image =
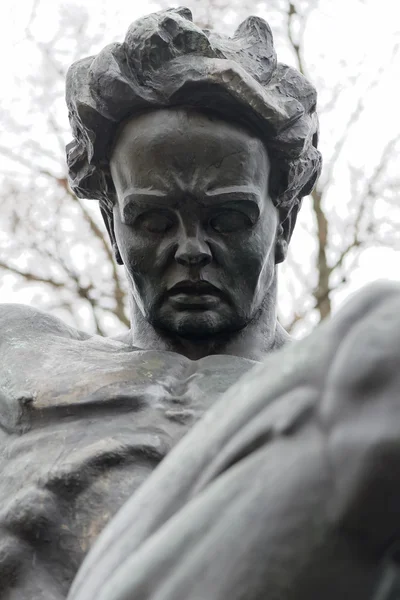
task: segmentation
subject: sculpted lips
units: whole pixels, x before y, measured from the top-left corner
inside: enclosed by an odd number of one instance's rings
[[[178,283],[168,290],[167,295],[171,302],[176,308],[198,310],[202,310],[213,307],[218,305],[221,300],[222,292],[217,288],[211,284],[205,281],[197,281],[185,280]]]

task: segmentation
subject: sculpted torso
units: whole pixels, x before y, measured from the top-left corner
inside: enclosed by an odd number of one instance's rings
[[[59,321],[27,307],[7,305],[2,312],[2,372],[0,393],[1,411],[0,555],[7,561],[2,563],[1,578],[2,600],[14,598],[65,598],[75,574],[89,548],[104,526],[146,478],[165,455],[225,390],[253,365],[254,361],[228,356],[211,356],[194,362],[173,352],[141,351],[120,342],[80,333],[64,325]]]
[[[119,199],[105,217],[117,261],[124,265],[130,290],[132,326],[124,342],[95,337],[75,331],[59,321],[27,307],[2,307],[2,365],[0,405],[1,442],[0,523],[1,600],[65,600],[74,577],[97,536],[171,449],[229,386],[269,352],[283,345],[288,336],[276,322],[276,263],[283,259],[290,230],[282,227],[279,213],[269,197],[269,159],[263,144],[250,131],[190,110],[177,109],[150,113],[128,120],[116,141],[111,164]]]

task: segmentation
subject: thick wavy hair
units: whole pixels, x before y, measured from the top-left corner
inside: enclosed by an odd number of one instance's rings
[[[214,113],[224,119],[247,126],[264,142],[271,163],[270,194],[288,227],[292,230],[302,197],[310,193],[321,169],[321,155],[317,149],[318,131],[315,89],[298,71],[277,61],[271,30],[265,20],[250,16],[240,25],[232,37],[226,37],[212,31],[202,29],[193,24],[190,10],[186,8],[162,10],[135,21],[130,27],[123,43],[114,43],[107,46],[97,55],[80,60],[71,66],[67,74],[66,97],[74,140],[67,145],[67,159],[71,189],[80,197],[99,200],[103,211],[110,212],[117,198],[109,167],[109,160],[117,129],[123,121],[146,110],[180,106],[192,107]]]

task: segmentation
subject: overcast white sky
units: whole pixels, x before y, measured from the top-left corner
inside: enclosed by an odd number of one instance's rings
[[[369,72],[377,71],[387,62],[396,41],[400,43],[400,2],[396,0],[321,0],[319,9],[309,21],[308,39],[312,40],[313,47],[307,49],[308,53],[323,54],[324,66],[327,78],[336,76],[348,58],[354,63],[367,64]],[[32,14],[33,0],[2,0],[0,7],[0,55],[2,59],[2,97],[5,104],[12,102],[18,105],[18,100],[15,96],[15,77],[22,77],[37,67],[37,57],[32,53],[27,54],[24,32]],[[400,130],[400,120],[398,114],[399,95],[398,86],[400,64],[398,58],[387,71],[378,88],[368,96],[368,119],[357,131],[357,135],[350,147],[360,168],[367,170],[373,166],[374,158],[373,146],[379,148],[382,141],[391,131]],[[334,306],[339,305],[349,293],[361,287],[366,283],[381,278],[400,280],[398,252],[400,248],[400,238],[396,249],[374,248],[364,253],[348,284],[334,299]],[[157,5],[146,0],[126,2],[122,0],[82,0],[78,5],[87,7],[95,15],[100,5],[105,14],[110,36],[104,43],[110,42],[117,34],[122,39],[129,23],[142,15],[157,9]],[[44,41],[50,39],[58,19],[60,7],[72,4],[58,0],[41,0],[37,18],[32,24],[34,35]],[[326,124],[321,133],[321,150],[328,149],[334,130],[340,123],[331,122]],[[2,295],[2,301],[24,301],[23,292],[9,292],[6,297]],[[308,252],[304,247],[300,222],[294,241],[294,246]],[[341,213],[341,190],[337,189],[332,201],[337,205],[337,215]],[[233,21],[233,12],[226,11],[226,24]],[[279,54],[279,60],[290,63],[291,56]],[[258,12],[268,20],[268,9]]]

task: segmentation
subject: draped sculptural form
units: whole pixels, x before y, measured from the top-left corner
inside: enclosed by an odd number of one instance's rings
[[[80,60],[68,70],[66,94],[73,140],[66,148],[71,187],[79,197],[98,200],[118,265],[123,265],[129,284],[131,327],[128,333],[113,339],[86,334],[27,306],[3,305],[0,310],[2,359],[0,396],[1,434],[0,600],[242,599],[369,598],[377,589],[388,552],[395,542],[399,525],[398,440],[399,288],[385,283],[366,290],[335,318],[302,342],[291,342],[276,318],[277,265],[285,258],[302,198],[310,193],[321,169],[315,89],[299,72],[277,61],[269,27],[261,18],[247,18],[231,39],[195,26],[188,8],[154,13],[132,24],[123,42],[109,45],[96,56]]]

